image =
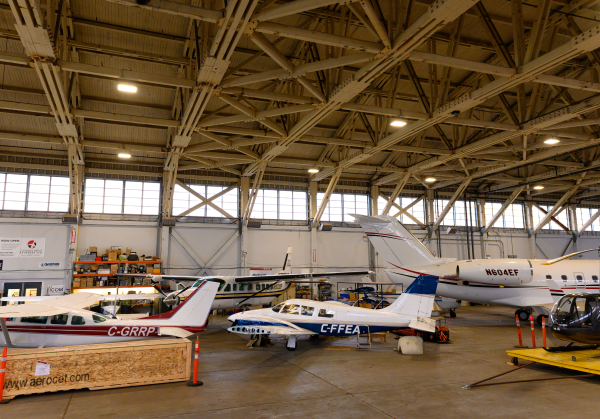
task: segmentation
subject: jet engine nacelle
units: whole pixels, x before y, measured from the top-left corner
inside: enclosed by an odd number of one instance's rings
[[[531,263],[525,259],[487,259],[485,260],[479,260],[459,262],[456,265],[456,276],[465,285],[471,282],[476,283],[483,283],[497,285],[519,285],[527,283],[531,281],[533,277],[533,272]]]

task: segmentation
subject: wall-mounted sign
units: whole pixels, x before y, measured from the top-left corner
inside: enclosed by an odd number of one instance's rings
[[[40,262],[40,267],[46,269],[50,269],[55,268],[53,269],[59,268],[63,265],[62,264],[61,262]]]
[[[48,288],[48,295],[63,295],[65,292],[65,286],[63,285],[49,285]]]
[[[8,258],[23,257],[44,257],[45,249],[45,238],[0,238],[0,257]]]
[[[0,272],[3,268],[3,260],[0,260]]]
[[[249,269],[251,277],[252,276],[260,276],[271,275],[272,273],[272,268],[251,268]]]

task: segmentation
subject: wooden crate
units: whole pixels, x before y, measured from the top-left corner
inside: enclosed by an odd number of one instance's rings
[[[94,390],[162,383],[186,381],[190,379],[192,342],[186,339],[159,339],[128,342],[50,348],[18,349],[9,349],[3,398],[8,400],[20,395],[80,389]],[[36,366],[40,373],[46,364],[50,366],[49,374],[36,376]]]

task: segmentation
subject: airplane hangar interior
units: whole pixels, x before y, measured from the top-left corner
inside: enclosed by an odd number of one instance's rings
[[[600,1],[589,0],[0,0],[0,417],[5,418],[229,418],[563,418],[596,417],[599,407],[589,400],[600,388]]]

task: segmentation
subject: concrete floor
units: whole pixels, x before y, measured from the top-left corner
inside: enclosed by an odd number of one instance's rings
[[[282,340],[274,340],[275,345],[265,348],[247,349],[246,340],[223,329],[229,324],[224,317],[212,317],[209,329],[200,335],[200,376],[205,386],[192,388],[181,383],[98,391],[83,390],[43,395],[21,396],[0,407],[1,417],[18,419],[35,418],[164,418],[168,417],[189,418],[370,418],[492,418],[525,417],[529,419],[555,417],[567,418],[596,417],[598,408],[594,400],[600,386],[600,377],[504,385],[463,390],[462,386],[511,369],[506,363],[509,359],[505,352],[517,343],[513,309],[477,306],[461,308],[456,319],[450,325],[452,344],[426,343],[424,356],[403,356],[394,351],[396,342],[390,334],[386,344],[374,344],[370,351],[344,350],[323,350],[327,348],[351,348],[356,340],[329,338],[300,340],[296,352],[286,351]],[[508,380],[551,377],[576,374],[569,371],[541,365],[500,378]],[[525,344],[530,344],[530,333],[524,333]],[[541,343],[541,332],[538,327],[538,343]],[[549,344],[559,344],[551,339]]]

